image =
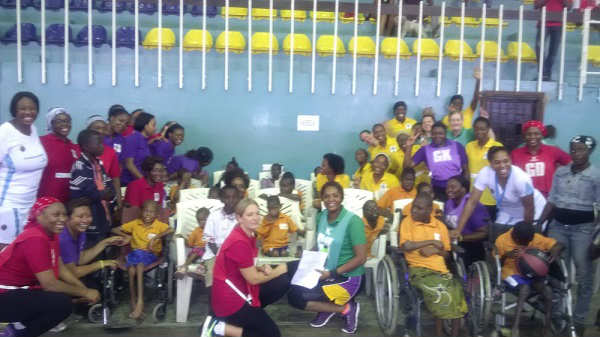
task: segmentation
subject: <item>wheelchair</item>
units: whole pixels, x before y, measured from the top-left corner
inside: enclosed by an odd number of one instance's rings
[[[144,271],[145,273],[150,272],[154,273],[154,277],[150,279],[153,289],[156,289],[156,295],[152,298],[159,301],[154,306],[152,312],[152,316],[155,322],[161,322],[165,320],[167,312],[167,304],[172,303],[172,295],[171,290],[173,286],[174,265],[169,261],[169,242],[172,236],[168,234],[163,240],[163,247],[161,255],[155,262],[147,266]],[[111,309],[114,309],[119,303],[116,295],[115,276],[118,271],[107,267],[101,270],[101,282],[102,288],[100,291],[102,298],[101,302],[90,307],[88,311],[88,320],[92,323],[101,324],[106,327],[111,326]],[[123,250],[119,259],[119,270],[126,272],[125,261],[125,257],[129,251]]]
[[[493,327],[492,336],[501,336],[503,329],[507,328],[507,315],[509,311],[517,307],[518,291],[510,287],[501,278],[501,259],[492,243],[487,243],[486,248],[486,261],[478,261],[473,263],[473,268],[484,270],[487,275],[483,275],[491,284],[491,288],[486,289],[484,307],[485,315],[481,316],[480,326],[487,327],[493,315]],[[567,335],[571,337],[576,337],[573,315],[571,287],[567,263],[562,257],[550,264],[550,269],[547,279],[552,292],[553,299],[551,324],[549,328],[554,335],[559,336]],[[531,311],[531,319],[534,319],[536,313],[544,313],[543,296],[533,291],[525,302],[523,313]],[[508,301],[515,296],[515,302]]]

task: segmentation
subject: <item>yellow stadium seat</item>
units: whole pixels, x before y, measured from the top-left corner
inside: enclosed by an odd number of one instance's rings
[[[365,36],[357,36],[357,57],[375,57],[376,48],[375,43],[371,37]],[[350,55],[354,55],[354,38],[353,36],[348,44],[348,50]]]
[[[199,29],[193,29],[188,31],[184,37],[183,47],[185,51],[202,50],[204,44],[206,51],[211,49],[213,45],[213,38],[210,32]]]
[[[333,55],[334,49],[334,35],[320,35],[317,41],[316,49],[317,53],[321,56],[329,56]],[[336,55],[339,57],[343,56],[346,52],[344,44],[339,36],[337,38],[337,43],[336,47],[337,47]]]
[[[383,40],[381,44],[381,52],[385,58],[396,58],[397,48],[398,42],[397,38],[393,37],[388,37]],[[400,58],[407,59],[412,55],[405,41],[401,39],[399,49],[400,47]]]
[[[308,36],[304,34],[294,34],[294,54],[307,55],[305,56],[311,55],[312,51],[311,42]],[[288,34],[285,38],[283,42],[283,49],[285,53],[289,55],[291,48],[291,34]]]
[[[448,40],[445,45],[444,50],[444,55],[454,60],[458,60],[460,57],[460,50],[461,40]],[[462,41],[463,49],[463,59],[472,60],[476,58],[470,46],[464,41]]]
[[[245,19],[248,15],[248,9],[245,7],[229,7],[229,18]],[[225,18],[226,12],[226,7],[221,7],[221,16]],[[267,16],[268,14],[268,9],[267,11]]]
[[[536,58],[536,54],[534,50],[526,43],[522,41],[521,60],[522,62],[531,63],[535,63],[537,62]],[[508,58],[511,59],[517,60],[518,56],[518,42],[513,41],[508,44],[507,50],[508,54]]]
[[[228,31],[228,48],[229,52],[240,53],[244,52],[246,46],[246,42],[244,36],[238,31]],[[226,41],[226,35],[223,31],[217,38],[216,43],[216,47],[215,45],[217,51],[222,53],[225,51]]]
[[[334,12],[322,11],[318,11],[315,13],[313,14],[313,11],[310,11],[310,17],[311,19],[315,17],[315,15],[314,14],[316,14],[316,20],[319,21],[330,22],[334,22],[335,18],[335,14]]]
[[[567,22],[566,29],[566,30],[570,32],[575,30],[577,27],[577,25],[573,23],[569,22]]]
[[[307,17],[307,12],[303,10],[294,10],[294,20],[299,21],[305,21]],[[292,11],[290,10],[280,10],[280,15],[283,20],[291,20],[292,15]]]
[[[588,48],[588,62],[591,62],[594,66],[599,67],[600,65],[600,45],[589,45]]]
[[[446,26],[451,24],[453,23],[450,17],[444,17],[444,23]],[[424,17],[423,20],[424,23],[431,23],[432,19],[431,16],[426,16],[428,17]]]
[[[251,50],[253,54],[260,54],[269,52],[269,39],[271,42],[272,54],[277,54],[279,50],[279,46],[278,41],[275,35],[267,32],[257,32],[252,35],[252,43]]]
[[[499,46],[498,46],[497,42],[493,41],[484,41],[485,48],[484,53],[484,61],[496,61]],[[506,62],[508,58],[505,54],[504,50],[500,49],[500,62]],[[476,47],[476,57],[480,58],[481,52],[481,40]]]
[[[159,28],[152,28],[146,35],[143,42],[143,46],[148,49],[158,48],[159,40]],[[168,28],[162,28],[162,49],[169,50],[175,45],[176,40],[174,32]]]
[[[421,57],[425,59],[437,59],[439,54],[439,47],[436,41],[432,39],[420,39],[421,43]],[[413,54],[417,55],[418,49],[419,39],[414,39],[412,46],[412,50]]]
[[[339,18],[341,22],[346,23],[354,23],[354,13],[350,12],[344,13],[346,12],[340,12],[339,14]],[[359,13],[358,20],[359,23],[363,23],[366,19],[365,15],[363,13]]]
[[[252,11],[252,18],[258,20],[267,19],[271,18],[269,16],[269,9],[265,8],[253,8]],[[276,19],[278,12],[276,9],[273,9],[273,19]]]
[[[476,27],[480,25],[481,24],[481,20],[480,18],[468,17],[464,16],[464,22],[465,26]],[[451,20],[455,25],[460,26],[461,22],[461,18],[460,16],[456,16],[451,18]]]
[[[499,19],[497,18],[486,18],[486,27],[491,27],[489,28],[497,27],[499,22]],[[507,20],[503,20],[502,25],[503,27],[507,27],[508,26],[508,22]]]

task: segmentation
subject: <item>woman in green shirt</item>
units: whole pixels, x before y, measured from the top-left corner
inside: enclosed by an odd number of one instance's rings
[[[325,210],[318,215],[317,222],[317,249],[328,254],[327,260],[318,285],[311,289],[295,285],[291,286],[288,296],[290,305],[302,310],[317,312],[317,316],[309,323],[313,327],[324,327],[336,313],[341,314],[346,321],[342,331],[346,333],[356,333],[360,304],[353,299],[360,287],[361,277],[364,273],[364,264],[367,259],[367,248],[363,222],[358,216],[347,210],[342,205],[344,191],[342,187],[338,182],[328,182],[321,188],[321,198],[325,205]]]
[[[459,143],[464,146],[475,139],[473,129],[471,128],[465,129],[463,125],[463,116],[461,112],[457,110],[453,110],[448,114],[449,126],[447,133],[447,139],[453,140]]]

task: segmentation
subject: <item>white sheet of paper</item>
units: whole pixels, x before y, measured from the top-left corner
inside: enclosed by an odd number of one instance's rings
[[[295,285],[301,286],[309,289],[313,288],[318,284],[319,278],[322,275],[316,270],[324,270],[325,263],[327,258],[327,253],[304,250],[296,272],[293,277],[291,283]]]

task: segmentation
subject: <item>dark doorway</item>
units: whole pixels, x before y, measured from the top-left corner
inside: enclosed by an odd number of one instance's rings
[[[543,121],[544,105],[544,93],[532,92],[515,92],[493,91],[483,91],[481,94],[481,106],[488,112],[491,125],[496,135],[496,139],[512,150],[524,142],[521,133],[521,128],[522,124],[530,120],[538,120]]]

